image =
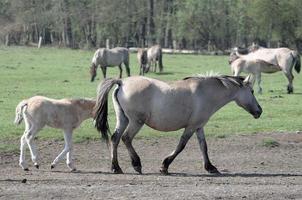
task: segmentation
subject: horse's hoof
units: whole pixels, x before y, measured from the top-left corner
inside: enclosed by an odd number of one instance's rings
[[[142,167],[140,166],[134,166],[134,170],[140,174],[142,174]]]
[[[51,169],[55,168],[55,165],[53,163],[51,166]]]
[[[164,167],[160,168],[160,173],[163,175],[168,175],[169,173],[168,174],[168,169],[166,168],[162,168]]]
[[[206,171],[208,171],[208,173],[212,174],[216,174],[217,175],[221,174],[215,167]]]
[[[112,172],[115,174],[123,174],[123,172],[121,168],[112,168]]]
[[[70,172],[76,172],[77,171],[75,167],[74,169],[71,169]]]
[[[37,168],[35,169],[39,169],[39,165],[38,164],[35,164],[33,165]]]
[[[24,171],[29,171],[29,168],[25,168]]]

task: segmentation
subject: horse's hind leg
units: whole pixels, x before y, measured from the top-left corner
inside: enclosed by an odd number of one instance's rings
[[[287,78],[289,83],[287,87],[288,94],[293,93],[293,83],[292,85],[294,77],[291,71],[289,72],[284,72],[284,74],[285,74]]]
[[[116,125],[115,130],[112,136],[111,135],[110,149],[112,165],[111,166],[111,170],[115,173],[123,173],[123,172],[118,163],[117,148],[120,141],[120,139],[126,128],[129,122],[128,121],[128,120],[120,106],[118,100],[117,102],[117,97],[118,89],[116,88],[113,92],[112,96],[113,102],[114,107],[116,115]]]
[[[132,162],[132,165],[135,171],[137,171],[140,175],[142,172],[142,168],[140,158],[132,145],[132,141],[135,135],[136,135],[143,125],[143,123],[141,123],[134,121],[130,121],[122,137],[122,139],[127,148],[128,152]]]
[[[169,166],[180,152],[184,149],[188,141],[191,137],[193,134],[195,130],[194,130],[187,128],[186,128],[183,133],[177,146],[175,151],[173,151],[170,155],[166,157],[162,163],[162,165],[160,169],[160,172],[163,174],[168,174],[168,170]]]
[[[200,148],[202,152],[204,160],[204,166],[206,170],[210,173],[219,173],[219,172],[216,167],[212,165],[209,159],[207,149],[207,144],[206,142],[203,128],[199,128],[196,133],[197,135],[198,140]]]

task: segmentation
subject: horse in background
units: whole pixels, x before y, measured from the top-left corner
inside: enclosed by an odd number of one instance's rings
[[[148,66],[145,72],[147,73],[150,69],[151,67],[152,69],[154,65],[153,73],[154,72],[156,72],[157,66],[157,62],[159,66],[159,71],[161,72],[163,71],[162,54],[162,49],[160,45],[155,45],[149,48],[148,48],[147,52]]]
[[[119,78],[122,78],[122,64],[124,64],[126,69],[127,75],[130,76],[129,59],[129,50],[126,48],[121,47],[117,47],[112,49],[101,48],[97,50],[96,51],[92,59],[92,64],[90,68],[91,80],[91,82],[93,82],[97,74],[97,68],[100,64],[101,70],[102,68],[103,77],[106,78],[106,73],[107,67],[119,66],[120,73]]]
[[[231,53],[229,59],[229,63],[234,76],[238,76],[241,72],[250,73],[254,75],[257,81],[258,87],[258,93],[262,93],[262,89],[260,85],[261,83],[261,73],[274,73],[278,71],[282,71],[288,79],[287,93],[293,93],[293,81],[294,77],[292,72],[292,68],[295,68],[296,72],[299,73],[301,69],[301,64],[300,57],[297,51],[292,50],[287,48],[266,48],[254,45],[247,50],[249,51],[244,54],[240,54],[238,48],[234,48]]]
[[[210,77],[206,76],[190,77],[174,82],[168,83],[154,79],[141,76],[136,76],[123,79],[107,79],[100,83],[97,93],[97,100],[94,112],[95,114],[95,127],[101,132],[103,137],[110,145],[111,159],[112,163],[111,168],[114,173],[123,173],[118,163],[117,149],[121,138],[125,144],[131,159],[134,170],[142,174],[142,167],[140,158],[132,145],[132,140],[142,127],[145,124],[153,129],[166,132],[184,129],[183,133],[175,150],[163,160],[160,172],[167,175],[169,166],[177,156],[185,147],[188,141],[195,132],[200,146],[204,160],[204,167],[210,173],[220,173],[217,169],[210,161],[207,151],[207,145],[204,132],[204,127],[212,115],[222,107],[231,101],[235,101],[238,105],[248,112],[255,118],[259,118],[262,112],[262,110],[255,97],[249,81],[249,75],[245,80],[243,77],[223,76],[216,76]],[[116,116],[116,126],[115,131],[109,141],[108,110],[108,95],[113,86],[117,85],[112,94],[112,98]]]
[[[140,69],[140,71],[139,75],[144,75],[145,72],[147,68],[148,61],[147,54],[147,50],[143,49],[144,48],[139,48],[137,52],[137,58]]]

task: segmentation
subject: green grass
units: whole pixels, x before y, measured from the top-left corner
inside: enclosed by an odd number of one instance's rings
[[[89,66],[94,51],[72,50],[68,49],[46,48],[41,49],[20,47],[0,47],[0,141],[0,145],[5,146],[8,141],[17,140],[23,132],[24,128],[23,124],[17,127],[13,123],[16,105],[23,99],[36,95],[44,95],[53,98],[76,97],[95,97],[97,85],[102,78],[100,69],[98,72],[97,81],[90,83]],[[263,95],[256,94],[257,98],[263,109],[263,114],[260,119],[254,120],[252,116],[239,107],[232,103],[224,107],[214,115],[205,128],[206,134],[215,136],[221,138],[231,134],[246,134],[258,132],[268,132],[297,131],[302,129],[301,117],[302,113],[302,77],[294,72],[295,78],[294,83],[295,93],[290,95],[286,94],[286,90],[287,80],[281,72],[268,75],[263,75],[262,79]],[[165,54],[163,58],[164,66],[164,74],[149,73],[147,76],[167,81],[181,79],[187,76],[213,71],[222,74],[231,74],[227,61],[227,56],[178,55],[167,55]],[[77,143],[89,139],[98,139],[99,135],[94,128],[91,120],[87,120],[82,125],[75,133],[74,139]],[[154,137],[179,135],[180,131],[168,133],[162,133],[151,129],[145,126],[137,137]],[[39,133],[38,137],[42,139],[52,138],[63,139],[61,131],[49,128],[45,128]],[[131,74],[136,76],[139,72],[135,54],[131,54]],[[109,113],[110,125],[112,131],[114,128],[115,120],[114,111],[110,103]],[[119,72],[117,67],[107,69],[108,77],[116,77]]]
[[[278,147],[280,145],[275,139],[271,138],[264,138],[262,141],[262,146],[271,148],[276,147]]]

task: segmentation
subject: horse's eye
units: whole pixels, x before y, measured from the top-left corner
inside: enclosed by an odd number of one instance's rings
[[[253,89],[251,90],[252,94],[254,94],[254,90]]]

